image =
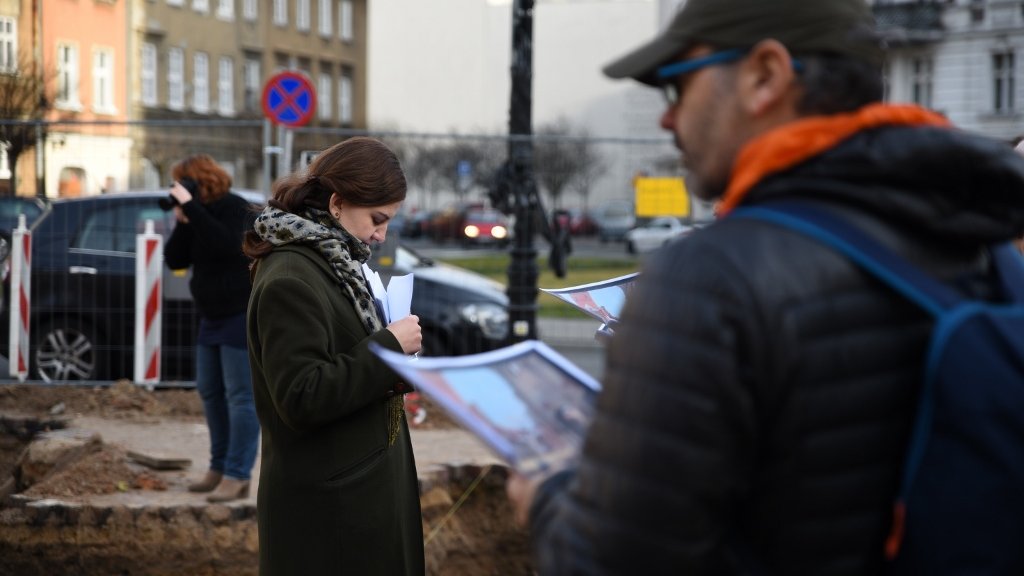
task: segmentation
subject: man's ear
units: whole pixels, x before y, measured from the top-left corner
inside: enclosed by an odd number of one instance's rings
[[[755,44],[741,64],[738,72],[741,103],[745,110],[755,117],[769,115],[780,112],[780,107],[785,108],[793,105],[798,87],[795,82],[796,76],[791,55],[786,47],[776,40],[768,39]]]

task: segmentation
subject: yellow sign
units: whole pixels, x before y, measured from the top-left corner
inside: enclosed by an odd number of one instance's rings
[[[642,177],[635,179],[635,194],[636,216],[641,217],[651,217],[666,216],[687,217],[690,213],[690,202],[683,178],[673,177]]]

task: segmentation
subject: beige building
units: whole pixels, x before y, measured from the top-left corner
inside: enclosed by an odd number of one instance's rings
[[[338,139],[323,133],[324,128],[366,128],[366,0],[133,0],[130,29],[130,102],[135,143],[131,168],[132,188],[154,188],[167,185],[171,165],[183,156],[196,153],[209,153],[232,174],[236,187],[258,188],[263,180],[264,113],[261,102],[265,84],[274,74],[286,70],[302,72],[315,89],[317,104],[307,128],[294,131],[294,150],[319,149]]]

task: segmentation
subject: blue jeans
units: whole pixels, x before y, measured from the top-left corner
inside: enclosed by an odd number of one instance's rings
[[[204,410],[210,436],[211,454],[209,468],[230,477],[245,480],[250,479],[257,452],[259,435],[259,424],[254,404],[251,376],[247,349],[222,345],[216,346],[198,345],[196,384],[204,406]]]

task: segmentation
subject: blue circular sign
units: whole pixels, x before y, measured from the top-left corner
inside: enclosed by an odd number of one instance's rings
[[[290,126],[303,126],[310,121],[314,113],[316,105],[316,96],[312,84],[306,76],[297,72],[287,71],[274,75],[266,84],[263,92],[262,105],[265,115],[275,123]]]

